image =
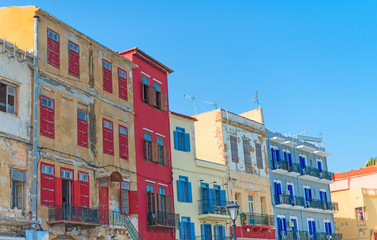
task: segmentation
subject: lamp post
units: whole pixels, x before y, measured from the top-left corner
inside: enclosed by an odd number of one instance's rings
[[[234,202],[231,202],[226,205],[226,206],[229,212],[229,214],[233,222],[233,232],[234,240],[236,240],[237,239],[236,234],[236,224],[235,222],[237,218],[239,210],[239,206],[238,204]]]

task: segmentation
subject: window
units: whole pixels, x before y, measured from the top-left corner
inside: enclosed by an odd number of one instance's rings
[[[0,111],[15,115],[17,115],[17,111],[16,102],[17,98],[16,97],[16,88],[3,84],[5,83],[0,83]]]
[[[77,135],[78,145],[84,147],[88,147],[88,114],[84,110],[78,109],[77,116]]]
[[[309,219],[306,221],[308,221],[309,237],[311,239],[315,239],[313,238],[316,234],[316,227],[315,220],[313,219]]]
[[[150,96],[149,98],[150,93],[149,88],[149,79],[143,76],[142,79],[142,90],[143,102],[145,103],[149,103],[150,101]]]
[[[50,29],[48,29],[47,50],[47,54],[48,64],[49,64],[59,69],[60,65],[60,39],[59,34]]]
[[[223,240],[227,239],[225,237],[225,227],[221,225],[217,224],[214,227],[215,239],[218,240]]]
[[[166,205],[166,190],[167,189],[159,187],[159,194],[160,202],[159,200],[160,204],[159,209],[162,213],[166,213],[167,212]]]
[[[176,127],[176,131],[174,131],[174,145],[176,150],[189,152],[190,150],[190,135],[187,133],[185,133],[185,129],[184,128]]]
[[[192,223],[190,217],[183,217],[181,218],[180,227],[180,239],[183,240],[188,240],[195,239],[195,236],[194,223]]]
[[[78,179],[79,183],[80,193],[80,201],[79,203],[82,207],[89,208],[89,175],[88,173],[79,171]]]
[[[144,142],[145,156],[145,160],[150,162],[151,160],[152,162],[152,138],[150,134],[144,133]]]
[[[222,194],[221,187],[219,185],[215,185],[213,186],[214,204],[217,206],[224,206],[226,205],[225,198],[224,196],[224,198],[220,195]]]
[[[192,202],[192,191],[191,182],[188,181],[188,177],[183,176],[179,176],[179,180],[177,180],[177,189],[178,201],[181,202]]]
[[[40,106],[40,130],[41,135],[52,138],[54,138],[54,100],[45,96],[41,96],[40,101],[41,99]]]
[[[257,166],[259,169],[263,169],[263,165],[262,154],[261,145],[256,143],[255,144],[256,156],[257,162]]]
[[[41,192],[40,194],[41,198],[41,205],[48,205],[52,206],[55,205],[55,183],[54,166],[49,164],[43,163],[41,163],[41,177],[40,175],[41,181],[40,180]]]
[[[147,198],[147,211],[148,215],[156,209],[155,206],[155,200],[156,198],[154,193],[154,189],[153,185],[146,184]]]
[[[201,224],[201,236],[202,234],[201,239],[204,240],[212,240],[212,228],[211,224],[205,223],[203,224]]]
[[[230,136],[231,152],[232,161],[236,163],[240,162],[239,161],[238,155],[237,138],[233,136]]]
[[[119,148],[120,158],[127,159],[128,159],[128,130],[126,127],[119,125]]]
[[[11,208],[14,209],[24,209],[24,205],[25,199],[24,197],[26,177],[26,173],[16,169],[12,169],[11,176],[12,181],[11,186],[12,197]]]
[[[130,213],[129,204],[129,197],[130,183],[128,182],[122,182],[120,188],[121,186],[120,192],[121,190],[121,213],[124,214],[128,214]]]
[[[161,92],[161,86],[155,83],[154,82],[155,96],[155,108],[162,110],[162,102],[161,95],[162,97]]]
[[[114,148],[113,131],[113,124],[111,121],[104,119],[103,120],[103,152],[110,155],[114,155]]]
[[[261,212],[262,216],[264,214],[265,210],[265,204],[266,198],[264,197],[260,197]]]
[[[326,221],[324,222],[325,224],[326,235],[332,235],[332,233],[331,222],[329,221],[324,220]]]
[[[119,93],[119,97],[122,99],[127,100],[128,95],[127,94],[127,73],[123,70],[119,68],[118,69],[118,77]]]
[[[356,215],[356,219],[358,222],[363,221],[365,221],[365,211],[364,207],[360,207],[355,209]]]
[[[254,214],[253,196],[252,195],[248,195],[249,212],[251,216],[252,215]]]
[[[158,152],[158,163],[162,165],[163,165],[164,159],[164,144],[163,139],[159,138],[157,138]]]
[[[103,90],[106,91],[110,93],[112,93],[112,68],[111,63],[104,59],[102,60],[103,64]]]
[[[306,186],[304,188],[305,203],[305,207],[311,207],[312,197],[312,192],[310,187]]]
[[[254,173],[253,170],[253,168],[251,166],[251,162],[250,149],[250,145],[248,140],[247,139],[243,139],[243,149],[244,153],[245,169],[246,173]]]
[[[69,52],[68,50],[69,70],[69,74],[70,74],[78,78],[79,78],[80,71],[79,68],[79,46],[76,44],[70,41],[68,43]]]

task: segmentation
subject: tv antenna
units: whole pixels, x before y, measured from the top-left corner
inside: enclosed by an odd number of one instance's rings
[[[194,102],[194,105],[195,115],[197,115],[197,104],[195,94],[192,96],[186,95],[186,94],[183,96],[189,99],[191,99],[191,102]]]
[[[213,105],[215,108],[216,110],[218,107],[217,103],[209,102],[210,101],[205,101],[205,103]]]
[[[255,95],[255,100],[251,100],[254,102],[258,105],[259,108],[260,106],[258,95],[258,93],[256,90]]]

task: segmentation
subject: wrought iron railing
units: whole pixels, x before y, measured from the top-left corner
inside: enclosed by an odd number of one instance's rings
[[[152,212],[148,212],[147,215],[147,225],[150,226],[161,226],[166,227],[179,228],[179,214],[163,212],[161,211],[154,211]]]
[[[48,209],[48,217],[49,221],[55,221],[64,220],[78,222],[82,222],[99,224],[100,222],[98,209],[92,209],[84,207],[80,207],[67,205],[68,206],[50,206]]]
[[[201,236],[197,236],[191,239],[200,240],[233,240],[233,237],[228,236],[224,236],[208,235],[205,235]],[[189,239],[187,240],[192,240],[190,239]]]
[[[319,170],[316,168],[311,167],[307,166],[303,168],[301,168],[301,174],[303,175],[307,175],[315,177],[319,177]]]
[[[280,159],[278,160],[273,160],[273,170],[278,170],[276,169],[285,170],[287,171],[287,166],[288,168],[287,164],[288,162],[284,160]]]
[[[298,196],[293,196],[292,206],[297,206],[304,207],[304,203],[305,203],[304,197]]]
[[[138,233],[135,227],[127,215],[121,214],[121,212],[117,211],[110,211],[109,214],[109,226],[118,227],[125,227],[127,230],[132,239],[133,240],[141,240],[141,238]]]
[[[301,173],[301,169],[300,164],[292,162],[290,164],[288,161],[288,169],[287,167],[288,172],[294,172],[299,174]]]
[[[226,205],[227,205],[227,202],[226,201],[222,201],[210,199],[205,199],[203,200],[199,200],[198,202],[199,214],[212,214],[225,215],[229,215]]]
[[[274,226],[274,217],[273,215],[261,214],[253,214],[247,213],[246,215],[246,219],[245,224],[250,225],[261,225]]]
[[[322,171],[319,172],[319,178],[321,179],[325,179],[331,181],[333,181],[333,173],[331,172],[322,170]]]

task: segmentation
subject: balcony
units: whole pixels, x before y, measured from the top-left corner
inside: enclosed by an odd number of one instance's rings
[[[288,163],[288,169],[287,167],[288,172],[287,174],[291,176],[297,176],[301,174],[301,171],[300,164],[292,162],[293,163]]]
[[[299,176],[299,178],[314,181],[318,181],[319,175],[319,170],[316,168],[306,166],[305,168],[301,168],[301,176]]]
[[[286,231],[281,231],[279,234],[279,239],[284,240],[331,240],[342,240],[342,235],[340,234],[333,234],[329,235],[325,233],[315,233],[311,235],[306,231],[290,231],[284,232]]]
[[[273,160],[272,170],[271,171],[272,173],[283,174],[287,174],[288,172],[288,170],[287,161],[281,159],[279,160]]]
[[[309,201],[305,201],[305,208],[307,211],[314,212],[319,212],[324,210],[323,204],[321,200],[312,199]]]
[[[90,226],[100,226],[100,220],[99,213],[98,209],[93,209],[82,207],[71,206],[50,206],[48,209],[48,219],[47,224],[51,225],[56,224],[70,224]]]
[[[233,240],[233,237],[227,236],[218,236],[212,235],[214,236],[208,235],[205,235],[201,236],[197,236],[193,238],[190,239],[199,240]]]
[[[285,194],[279,194],[278,197],[275,193],[274,197],[275,201],[275,206],[281,208],[291,208],[292,206],[292,200],[291,195]],[[278,199],[278,202],[276,202],[276,199]]]
[[[179,214],[171,213],[160,211],[154,211],[152,212],[148,212],[147,215],[147,226],[150,227],[156,227],[175,228],[179,228]]]
[[[254,214],[246,213],[246,219],[244,223],[244,224],[249,225],[259,225],[270,226],[274,226],[274,217],[273,215],[261,214]]]
[[[305,202],[304,197],[298,196],[293,196],[292,207],[294,209],[300,209],[304,208],[305,204]]]
[[[330,183],[334,182],[333,179],[333,173],[331,172],[322,170],[319,174],[319,181],[317,182],[326,183]]]
[[[199,219],[216,220],[228,220],[230,219],[228,211],[226,206],[227,202],[226,201],[222,201],[210,199],[206,199],[204,200],[200,200],[198,201],[199,215]]]
[[[330,213],[330,214],[334,213],[338,213],[337,212],[335,205],[337,203],[329,202],[325,202],[323,205],[323,209],[326,213]]]

